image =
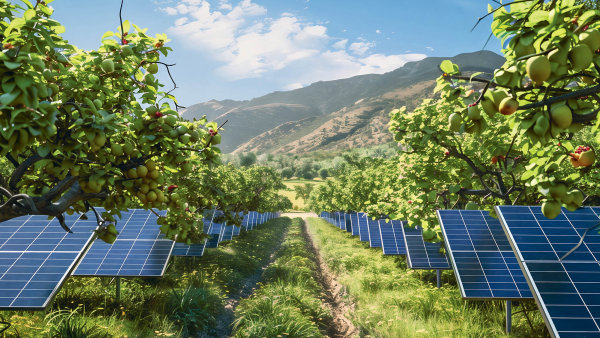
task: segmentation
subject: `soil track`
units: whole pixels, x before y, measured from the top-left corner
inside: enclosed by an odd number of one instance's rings
[[[312,238],[307,229],[306,217],[318,217],[313,213],[291,213],[289,214],[282,214],[282,216],[295,217],[299,217],[303,218],[303,235],[308,243],[309,247],[315,258],[317,265],[317,277],[323,291],[326,304],[330,309],[333,317],[332,324],[328,331],[328,335],[335,338],[344,337],[354,337],[359,335],[359,331],[346,316],[349,313],[354,310],[354,304],[344,302],[345,290],[342,285],[337,282],[334,276],[330,271],[315,246]]]

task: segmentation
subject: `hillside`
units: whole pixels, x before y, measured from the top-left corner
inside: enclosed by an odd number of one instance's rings
[[[222,151],[227,152],[243,152],[247,151],[300,153],[320,149],[339,149],[387,142],[391,139],[387,132],[387,113],[391,108],[403,105],[414,107],[421,99],[430,95],[434,80],[439,74],[438,64],[448,58],[430,57],[417,62],[410,62],[391,72],[379,75],[373,74],[357,76],[345,79],[315,83],[303,88],[290,91],[272,93],[246,101],[225,100],[221,101],[213,100],[193,105],[182,112],[182,116],[187,119],[199,118],[203,115],[220,123],[228,121],[223,136]],[[498,55],[488,51],[461,54],[449,59],[459,65],[464,72],[472,72],[481,71],[490,73],[501,65],[504,60]]]

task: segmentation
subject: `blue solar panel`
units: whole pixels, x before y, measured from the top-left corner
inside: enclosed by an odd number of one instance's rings
[[[402,222],[395,220],[387,222],[384,220],[379,220],[379,227],[383,250],[384,255],[399,255],[406,254],[406,251],[402,231]]]
[[[443,233],[446,240],[447,251],[455,272],[463,298],[492,299],[512,299],[531,298],[532,295],[514,254],[498,220],[492,217],[486,212],[479,210],[438,210],[438,216]]]
[[[380,234],[379,225],[379,220],[373,220],[369,217],[367,217],[368,227],[369,239],[370,247],[382,247],[382,243]]]
[[[188,245],[184,243],[175,243],[175,245],[172,252],[172,256],[202,256],[204,252],[206,245],[206,241],[202,244],[196,244]]]
[[[162,276],[164,272],[175,243],[161,234],[157,222],[157,216],[148,210],[135,209],[123,213],[121,218],[115,226],[120,233],[115,242],[111,244],[98,240],[94,242],[78,266],[73,275],[82,276],[119,276],[124,277],[147,276]],[[162,216],[167,211],[161,211]]]
[[[569,213],[565,208],[555,219],[549,220],[544,217],[540,207],[514,206],[498,206],[496,209],[502,224],[513,247],[548,327],[554,337],[600,337],[600,253],[600,236],[597,230],[589,231],[579,248],[562,260],[559,260],[578,243],[586,230],[599,223],[600,207],[585,207]]]
[[[234,227],[229,225],[225,225],[222,236],[221,241],[228,241],[232,240],[233,236]]]
[[[359,213],[352,213],[351,215],[350,213],[351,229],[352,235],[357,236],[359,235],[358,214]]]
[[[422,236],[422,228],[418,227],[411,228],[406,225],[401,227],[406,247],[407,261],[408,266],[413,269],[450,269],[450,265],[447,256],[440,252],[441,244],[437,243],[425,242]]]
[[[359,235],[360,241],[369,241],[368,216],[364,213],[359,213],[358,215]]]
[[[93,231],[97,226],[95,218],[88,220],[80,219],[78,214],[70,216],[65,215],[66,222],[74,233],[68,233],[62,229],[57,219],[48,220],[48,216],[24,216],[2,222],[2,231],[0,235],[0,310],[42,310],[48,305],[82,256],[84,250],[90,245],[93,235]]]

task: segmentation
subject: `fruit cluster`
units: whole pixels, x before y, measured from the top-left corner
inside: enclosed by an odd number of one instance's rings
[[[589,167],[595,163],[595,151],[588,146],[578,146],[575,151],[575,152],[570,154],[570,161],[574,168],[584,167]]]
[[[542,212],[544,216],[550,219],[556,218],[561,213],[561,204],[570,211],[573,211],[582,206],[584,198],[583,193],[577,189],[567,191],[567,186],[563,183],[551,184],[547,191],[548,198],[542,203]]]

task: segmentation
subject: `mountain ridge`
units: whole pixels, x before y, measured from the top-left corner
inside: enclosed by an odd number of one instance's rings
[[[431,87],[423,84],[434,79],[440,75],[439,65],[442,61],[448,59],[460,66],[463,72],[491,72],[505,61],[500,55],[485,50],[471,53],[462,53],[450,58],[444,57],[429,57],[419,61],[407,62],[404,66],[383,74],[371,74],[359,75],[348,78],[328,81],[319,81],[305,87],[288,91],[278,91],[248,100],[211,100],[190,106],[182,112],[182,117],[188,119],[198,118],[206,114],[207,118],[222,123],[228,119],[223,135],[222,151],[227,152],[255,151],[266,152],[299,152],[317,150],[320,146],[306,146],[310,141],[306,137],[323,128],[314,125],[316,121],[326,124],[336,116],[343,119],[343,108],[359,109],[367,104],[380,109],[367,109],[371,115],[359,119],[355,113],[351,122],[363,121],[363,127],[371,119],[387,119],[382,114],[382,109],[400,105],[412,106],[416,103],[415,99],[425,93],[431,96]],[[281,137],[281,130],[287,130],[285,137],[289,142],[284,146],[279,142],[268,142],[266,137]],[[292,130],[285,128],[294,125],[298,129]],[[409,91],[410,95],[402,95],[402,91]],[[340,146],[352,146],[341,141]],[[415,92],[416,85],[423,92]],[[335,128],[329,123],[328,131]],[[330,138],[342,137],[332,135],[328,132]],[[305,146],[298,145],[301,138]],[[354,137],[348,133],[349,138]],[[332,141],[325,144],[331,145]]]

